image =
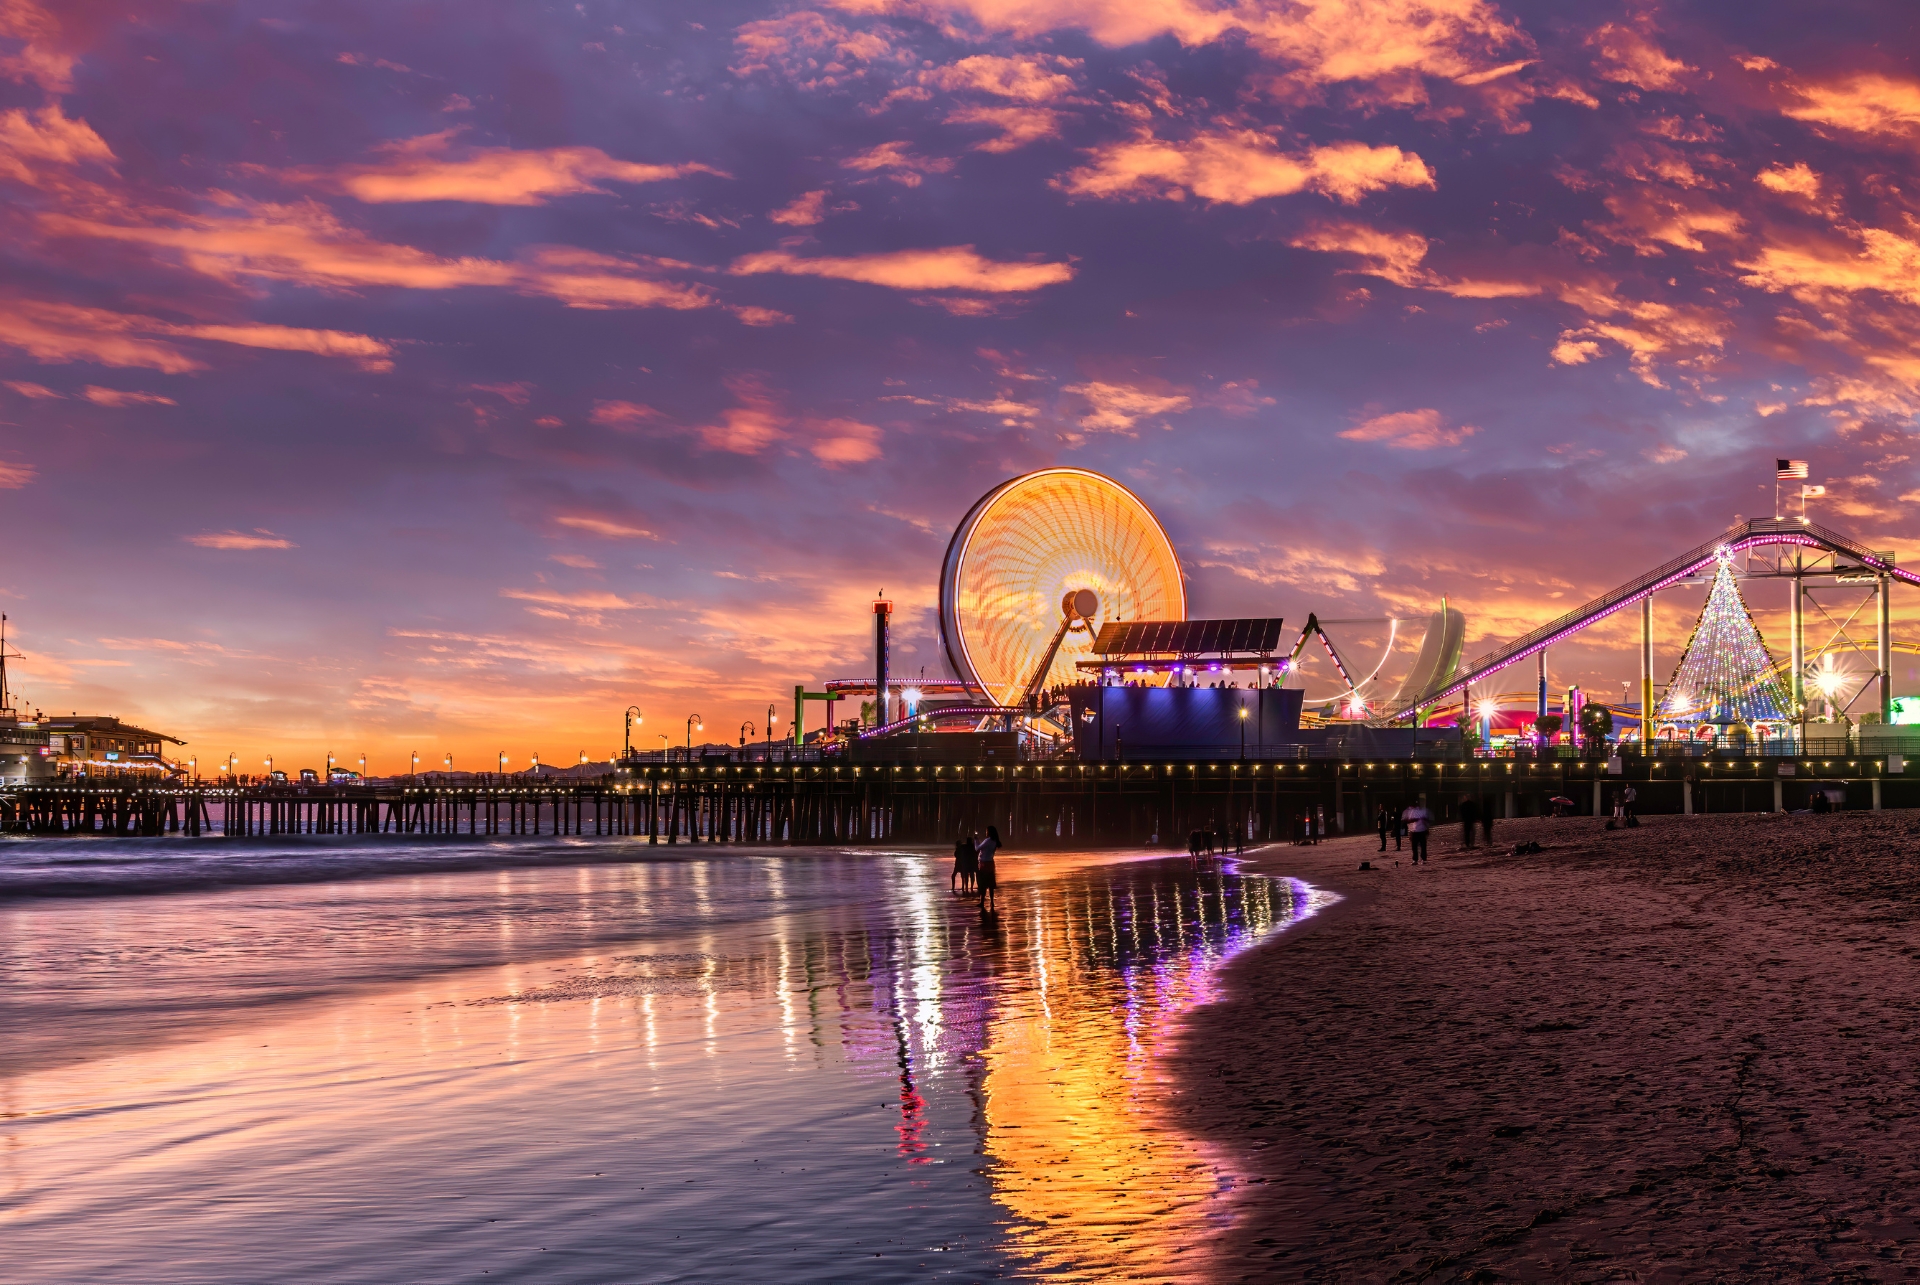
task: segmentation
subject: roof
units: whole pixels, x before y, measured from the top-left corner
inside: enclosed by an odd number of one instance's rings
[[[185,741],[162,733],[123,722],[115,716],[71,716],[47,717],[39,720],[39,727],[52,731],[122,736],[130,739],[167,742],[183,746]]]
[[[1102,627],[1091,649],[1096,655],[1108,657],[1159,654],[1200,655],[1275,651],[1280,645],[1283,622],[1281,618],[1252,618],[1246,619],[1189,620],[1111,622]]]

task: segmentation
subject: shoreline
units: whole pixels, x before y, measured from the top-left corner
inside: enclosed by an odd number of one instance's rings
[[[1920,1262],[1920,1228],[1911,1211],[1917,1166],[1903,1137],[1919,1078],[1920,815],[1847,811],[1822,817],[1757,815],[1649,818],[1638,830],[1606,832],[1594,818],[1501,821],[1495,850],[1460,851],[1457,826],[1436,830],[1430,867],[1356,868],[1379,855],[1373,834],[1248,854],[1246,870],[1305,879],[1344,898],[1313,921],[1242,954],[1223,969],[1219,1002],[1192,1013],[1173,1057],[1180,1127],[1232,1154],[1249,1178],[1237,1219],[1215,1247],[1218,1280],[1551,1279],[1904,1279]],[[1520,858],[1503,853],[1530,838],[1547,850]]]

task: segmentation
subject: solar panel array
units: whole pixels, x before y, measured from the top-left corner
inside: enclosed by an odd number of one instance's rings
[[[1281,618],[1189,620],[1110,622],[1102,627],[1093,645],[1093,653],[1104,656],[1162,654],[1193,655],[1269,652],[1279,649],[1283,623]]]

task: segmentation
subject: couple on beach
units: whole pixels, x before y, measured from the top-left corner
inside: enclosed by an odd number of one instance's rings
[[[1380,840],[1380,851],[1385,853],[1387,838],[1391,835],[1395,842],[1395,851],[1399,850],[1403,835],[1412,842],[1412,864],[1417,866],[1428,861],[1428,839],[1431,817],[1423,802],[1417,799],[1396,815],[1385,803],[1379,806],[1376,816],[1376,824]]]
[[[955,848],[955,862],[951,883],[953,890],[965,895],[979,895],[983,909],[996,909],[997,875],[995,855],[1002,843],[996,827],[989,824],[986,837],[976,843],[971,830],[963,831]]]

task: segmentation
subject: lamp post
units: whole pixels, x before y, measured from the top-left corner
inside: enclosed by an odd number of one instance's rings
[[[198,783],[197,764],[197,756],[190,756],[189,764],[191,777],[196,784]]]
[[[1240,757],[1244,761],[1246,757],[1246,724],[1248,716],[1248,709],[1243,701],[1238,710],[1240,725],[1241,753]]]
[[[538,752],[535,752],[530,756],[531,762],[530,770],[537,779],[540,767],[540,764]]]
[[[691,733],[697,722],[699,730],[704,731],[704,722],[702,716],[695,714],[688,717],[686,724],[687,728],[686,741],[687,756],[690,762],[691,754]]]
[[[271,781],[273,770],[273,758],[270,754],[264,761],[269,782]]]
[[[418,770],[419,755],[417,751],[412,751],[411,756],[410,780],[417,778]]]
[[[451,775],[453,758],[452,753],[448,752],[444,755],[444,769],[449,776]]]
[[[507,769],[508,757],[503,750],[498,756],[498,773],[504,779]]]
[[[335,761],[335,755],[330,749],[326,753],[326,779],[324,783],[330,786],[332,782],[333,769]]]
[[[363,753],[358,756],[358,760],[360,768],[361,783],[364,784],[366,776],[366,755]]]
[[[629,706],[625,712],[624,751],[624,757],[632,758],[631,731],[634,726],[644,721],[640,709],[636,706]]]
[[[664,762],[669,751],[668,743],[669,741],[667,734],[659,733],[658,736],[663,742],[662,751],[662,761]]]
[[[778,720],[776,704],[770,703],[767,710],[766,723],[765,727],[767,740],[767,759],[771,759],[771,742],[772,732]]]
[[[237,769],[238,757],[237,752],[230,752],[227,763],[228,774],[234,781],[237,786]]]
[[[751,720],[746,720],[740,725],[739,742],[742,748],[746,745],[749,732],[758,730]]]

